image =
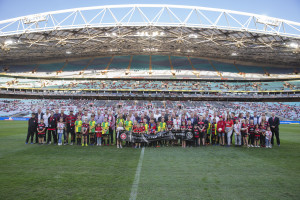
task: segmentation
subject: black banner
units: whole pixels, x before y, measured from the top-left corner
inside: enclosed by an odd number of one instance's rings
[[[180,139],[185,140],[193,140],[194,137],[192,132],[186,131],[175,131],[159,132],[155,134],[139,134],[133,133],[129,131],[120,131],[118,135],[119,135],[119,139],[123,140],[124,141],[135,143],[139,143],[143,142],[148,143],[155,141],[168,140],[176,140]]]

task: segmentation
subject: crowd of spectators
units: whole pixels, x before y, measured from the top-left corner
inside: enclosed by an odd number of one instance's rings
[[[287,120],[300,120],[300,102],[290,103],[274,103],[252,102],[225,102],[211,101],[207,102],[203,101],[177,101],[179,102],[171,101],[154,101],[150,102],[146,101],[120,101],[112,100],[114,101],[104,100],[79,100],[74,99],[64,100],[55,100],[51,99],[43,100],[31,100],[24,99],[20,100],[12,99],[0,99],[0,116],[10,117],[18,114],[21,116],[29,117],[31,112],[35,112],[39,107],[43,110],[49,109],[50,110],[54,110],[58,109],[63,110],[67,115],[70,110],[77,112],[79,110],[88,110],[90,113],[94,113],[98,110],[104,111],[105,110],[112,110],[120,109],[132,112],[142,113],[152,109],[153,112],[160,111],[168,111],[175,114],[178,112],[197,113],[203,113],[208,111],[211,114],[217,111],[221,113],[233,112],[246,114],[248,113],[251,115],[255,112],[259,114],[264,113],[267,115],[272,112],[276,113],[277,116]]]
[[[295,90],[300,88],[300,81],[285,81],[263,82],[220,82],[198,81],[171,81],[161,80],[157,81],[145,80],[60,80],[38,79],[22,79],[4,78],[0,78],[0,87],[18,88],[22,88],[49,89],[72,89],[76,90],[85,89],[92,89],[115,90],[123,89],[138,90],[189,90],[194,91],[203,90],[207,91],[212,90],[217,90],[226,91],[230,90],[241,91],[255,91],[278,90]]]

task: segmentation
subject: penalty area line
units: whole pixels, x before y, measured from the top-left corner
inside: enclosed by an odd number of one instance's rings
[[[143,159],[144,155],[144,147],[143,147],[141,152],[138,165],[136,171],[134,182],[133,182],[130,196],[129,200],[136,200],[138,188],[138,186],[140,178],[140,174],[142,166]]]

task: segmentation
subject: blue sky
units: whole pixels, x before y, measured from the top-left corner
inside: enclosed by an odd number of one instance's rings
[[[107,5],[120,4],[166,4],[189,5],[218,8],[234,10],[266,15],[268,16],[280,18],[298,22],[300,22],[300,0],[183,0],[114,0],[0,0],[0,20],[12,18],[30,14],[34,14],[42,12],[73,8],[91,6]]]

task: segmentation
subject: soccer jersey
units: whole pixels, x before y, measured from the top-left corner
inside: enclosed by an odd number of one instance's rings
[[[109,128],[109,123],[107,122],[102,122],[101,126],[102,128],[102,134],[108,134]]]
[[[186,128],[186,126],[185,125],[181,125],[180,128],[181,130],[185,130]]]
[[[255,129],[255,125],[253,124],[248,124],[248,133],[253,134],[254,134]]]
[[[84,123],[82,124],[83,134],[87,134],[88,133],[89,125],[88,123]]]
[[[127,131],[131,131],[132,129],[133,124],[132,121],[129,120],[128,122],[126,119],[125,124],[125,130]]]
[[[168,130],[172,129],[173,125],[173,121],[168,121],[166,122],[167,128]]]
[[[75,125],[75,123],[76,119],[74,115],[68,115],[66,118],[66,122],[68,127],[74,127]]]
[[[234,123],[233,122],[231,119],[230,121],[226,121],[225,124],[226,127],[232,127]]]
[[[195,138],[199,138],[200,132],[199,134],[199,129],[198,128],[194,128],[194,136]]]
[[[133,127],[133,131],[134,133],[138,133],[138,128],[135,124]]]
[[[120,118],[119,117],[116,121],[116,125],[118,126],[121,121],[122,125],[124,125],[124,119]]]
[[[241,128],[241,133],[246,133],[247,131],[247,127],[248,129],[247,124],[243,123],[242,123]],[[243,131],[243,129],[244,129],[244,130]]]
[[[75,131],[77,132],[81,132],[82,122],[80,119],[79,121],[75,121]]]
[[[225,121],[221,120],[219,121],[218,121],[217,125],[217,129],[218,131],[221,127],[222,131],[220,132],[225,132]]]
[[[200,129],[204,128],[205,130],[204,125],[205,127],[204,121],[200,121],[198,122],[198,126]]]
[[[211,133],[215,135],[216,135],[217,131],[217,123],[212,123],[211,126]]]
[[[151,133],[155,133],[156,131],[156,125],[157,124],[153,123],[154,124],[150,123],[150,131]]]
[[[260,132],[261,132],[259,128],[256,128],[255,131],[255,135],[256,137],[260,136]]]
[[[43,123],[38,123],[37,129],[39,130],[37,131],[43,131],[41,130],[45,129],[46,125]],[[41,132],[38,132],[38,134],[45,134],[45,131]]]
[[[188,131],[192,131],[193,130],[193,126],[191,125],[187,125],[187,129]]]
[[[146,132],[148,132],[149,126],[147,123],[143,125],[145,133]]]
[[[96,123],[95,121],[90,121],[89,124],[89,128],[90,126],[89,131],[91,133],[95,133],[95,129]]]
[[[145,128],[146,127],[142,126],[140,128],[141,133],[144,133],[145,132]]]
[[[268,125],[269,127],[269,123],[266,121],[262,124],[260,124],[259,128],[265,131],[266,131],[267,127]]]
[[[166,123],[165,122],[161,122],[159,123],[160,131],[165,131],[166,129]]]

